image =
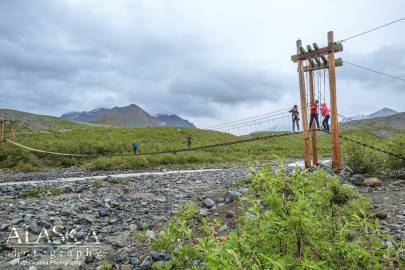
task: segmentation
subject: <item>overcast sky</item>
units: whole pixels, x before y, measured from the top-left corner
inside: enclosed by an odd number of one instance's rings
[[[328,31],[333,30],[338,40],[405,16],[405,0],[355,0],[314,1],[218,0],[146,0],[142,1],[106,0],[0,0],[0,107],[57,116],[65,112],[89,110],[99,107],[123,106],[134,103],[151,113],[174,113],[191,120],[199,127],[207,126],[269,112],[299,103],[298,78],[295,65],[289,60],[295,49],[295,40],[300,37],[305,45],[314,42],[325,46]],[[390,107],[399,111],[405,111],[405,83],[347,66],[337,68],[338,109],[344,116],[371,113],[383,107]],[[343,43],[345,52],[338,54],[345,60],[405,78],[405,21]]]

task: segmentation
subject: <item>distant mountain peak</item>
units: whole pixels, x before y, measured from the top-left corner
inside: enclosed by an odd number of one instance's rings
[[[186,127],[195,128],[195,125],[189,121],[180,117],[175,114],[165,114],[159,113],[155,115],[155,117],[156,119],[165,125],[171,126]]]
[[[370,113],[367,117],[367,119],[372,119],[382,117],[393,115],[399,113],[391,108],[385,107],[380,110],[371,114]]]
[[[61,117],[67,119],[84,122],[116,126],[132,126],[136,127],[155,126],[163,125],[185,127],[195,127],[192,123],[174,114],[166,115],[168,114],[159,114],[156,116],[152,116],[136,104],[130,104],[123,107],[114,107],[110,109],[106,108],[97,108],[90,111],[64,113]]]

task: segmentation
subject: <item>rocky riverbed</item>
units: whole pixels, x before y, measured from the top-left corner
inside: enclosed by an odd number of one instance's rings
[[[151,262],[168,259],[165,254],[158,254],[151,251],[149,245],[169,217],[175,214],[177,209],[188,201],[197,201],[203,215],[224,215],[231,224],[235,205],[231,203],[235,198],[235,192],[243,193],[247,187],[236,187],[234,183],[248,177],[248,166],[231,165],[217,168],[207,168],[203,167],[198,170],[172,170],[162,167],[150,172],[130,171],[108,172],[89,172],[72,169],[44,173],[14,174],[4,174],[0,176],[0,269],[91,269],[110,264],[119,269],[147,269]],[[381,217],[384,228],[389,231],[398,239],[403,239],[405,235],[405,179],[388,179],[373,187],[363,187],[365,176],[354,175],[347,167],[340,176],[341,180],[356,185],[359,189],[373,200],[375,209],[381,211]]]
[[[238,166],[226,168],[178,171],[169,171],[164,169],[150,173],[140,173],[127,177],[99,176],[71,181],[67,178],[53,179],[60,174],[53,172],[48,175],[42,173],[36,174],[23,174],[13,175],[11,183],[7,181],[7,177],[3,176],[0,188],[0,236],[1,242],[0,269],[65,269],[94,268],[99,264],[102,257],[108,257],[111,263],[129,269],[141,264],[144,254],[148,253],[149,241],[154,239],[156,230],[181,206],[187,201],[202,201],[220,192],[225,192],[235,181],[247,178],[247,167]],[[38,239],[51,243],[39,248],[34,242]],[[83,172],[77,172],[68,176],[84,176]],[[13,252],[14,246],[18,246],[19,255]],[[71,246],[80,242],[82,245]],[[42,177],[44,181],[36,181]],[[10,236],[12,241],[6,242]]]

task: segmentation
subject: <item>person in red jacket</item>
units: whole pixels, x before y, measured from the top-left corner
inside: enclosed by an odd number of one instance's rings
[[[322,122],[322,125],[325,131],[329,132],[329,122],[328,124],[330,117],[330,110],[327,105],[326,102],[322,102],[321,107],[321,113],[324,119]]]
[[[317,100],[313,101],[312,100],[310,107],[310,119],[309,128],[311,131],[312,127],[312,125],[314,118],[316,122],[317,131],[320,127],[318,117],[318,107],[319,101]]]

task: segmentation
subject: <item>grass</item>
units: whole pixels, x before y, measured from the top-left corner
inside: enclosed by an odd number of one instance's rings
[[[203,151],[149,156],[107,157],[111,154],[132,154],[132,142],[140,145],[139,153],[177,149],[186,147],[186,134],[193,134],[193,147],[238,140],[242,138],[233,135],[219,132],[197,129],[169,127],[125,128],[102,127],[65,124],[65,120],[61,120],[61,125],[70,128],[56,130],[52,129],[45,132],[20,132],[25,129],[17,127],[16,141],[34,148],[59,152],[98,155],[102,155],[101,157],[89,159],[54,156],[31,152],[5,144],[0,145],[0,167],[13,169],[19,171],[32,171],[57,167],[81,166],[92,170],[145,167],[158,165],[216,163],[241,162],[248,162],[258,160],[274,159],[276,157],[302,157],[303,153],[302,138],[301,134],[224,147],[208,149]],[[382,139],[368,132],[358,129],[343,129],[342,134],[349,137],[364,140],[371,144],[381,144]],[[331,149],[330,138],[327,134],[318,134],[318,149],[320,156],[330,156]],[[254,133],[249,136],[259,136],[272,134],[268,133]],[[346,145],[347,141],[342,141],[342,146]]]
[[[19,197],[24,198],[34,197],[37,198],[41,196],[43,194],[45,194],[49,192],[52,196],[58,196],[62,193],[61,192],[59,189],[52,187],[47,189],[45,188],[35,188],[31,190],[24,192],[19,195]]]

